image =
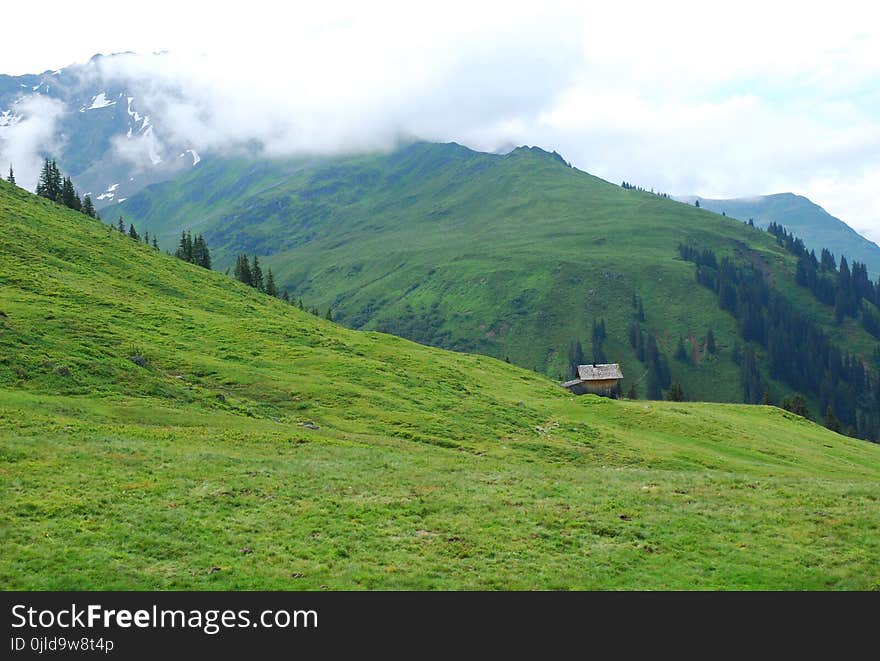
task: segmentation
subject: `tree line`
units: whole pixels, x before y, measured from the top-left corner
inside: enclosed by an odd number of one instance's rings
[[[833,306],[836,323],[841,324],[846,317],[857,319],[863,328],[876,339],[880,339],[880,277],[876,283],[871,283],[866,264],[853,261],[851,268],[845,257],[841,255],[839,267],[833,254],[823,247],[818,258],[815,251],[807,251],[803,241],[775,222],[770,222],[767,231],[776,237],[777,243],[798,258],[796,274],[796,284],[809,290],[816,299],[828,306]]]
[[[251,260],[246,254],[242,253],[237,256],[233,274],[235,279],[266,294],[280,299],[287,303],[297,306],[300,310],[312,313],[316,316],[321,316],[317,306],[307,308],[303,302],[302,298],[295,300],[291,297],[287,289],[280,291],[276,284],[273,272],[269,268],[264,278],[258,256],[254,255]],[[329,307],[323,317],[328,320],[333,321],[332,308]]]
[[[827,427],[836,427],[851,436],[873,440],[880,438],[880,354],[875,353],[877,363],[873,370],[855,355],[840,350],[812,319],[798,310],[766,281],[763,274],[751,264],[739,264],[725,256],[719,260],[713,251],[680,245],[679,252],[682,258],[696,264],[696,281],[716,294],[719,307],[735,317],[740,338],[746,343],[734,350],[734,357],[740,367],[744,401],[748,403],[773,403],[776,399],[761,372],[755,346],[766,350],[768,376],[817,401],[820,411],[824,411]],[[781,402],[802,415],[805,408],[803,398],[797,402],[793,399]]]
[[[70,177],[62,175],[55,160],[45,159],[35,191],[37,195],[48,199],[80,212],[89,217],[99,219],[99,215],[95,209],[91,196],[87,194],[81,199],[74,187]],[[10,164],[9,182],[15,183],[14,172]]]
[[[121,234],[127,236],[133,240],[139,242],[143,240],[143,244],[150,245],[155,249],[159,251],[159,247],[155,235],[152,238],[152,245],[149,232],[145,232],[142,237],[136,229],[133,223],[126,225],[125,219],[120,215],[116,223],[117,224],[110,224],[110,229],[115,229]]]

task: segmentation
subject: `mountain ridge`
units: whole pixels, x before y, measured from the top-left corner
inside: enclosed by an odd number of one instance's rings
[[[850,263],[855,260],[865,264],[873,278],[880,278],[880,246],[873,242],[805,196],[788,192],[766,195],[724,199],[714,199],[697,196],[683,196],[675,198],[691,204],[699,200],[702,208],[719,213],[723,213],[746,223],[751,217],[757,225],[765,228],[771,221],[782,225],[803,240],[808,248],[820,252],[823,247],[829,249],[837,259],[844,255]]]

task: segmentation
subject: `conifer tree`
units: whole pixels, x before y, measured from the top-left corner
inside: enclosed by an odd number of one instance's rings
[[[54,201],[60,201],[62,185],[61,175],[58,169],[56,161],[46,159],[38,187],[42,184],[43,196]]]
[[[147,245],[151,244],[150,243],[149,231],[145,231],[143,237],[144,243]]]
[[[631,383],[627,392],[626,398],[632,400],[638,399],[635,383]]]
[[[63,177],[59,202],[67,207],[77,210],[81,210],[81,203],[72,184],[70,177]]]
[[[326,320],[333,321],[332,311],[330,307],[328,307],[325,317]]]
[[[192,255],[190,261],[202,267],[211,270],[211,259],[208,247],[203,235],[199,234],[193,242],[192,245]]]
[[[825,425],[829,430],[840,433],[841,429],[841,426],[839,421],[835,415],[830,403],[826,409],[825,418]]]
[[[715,340],[714,335],[711,328],[708,328],[706,336],[706,345],[707,351],[711,354],[717,354],[717,346]]]
[[[121,234],[125,234],[126,232],[126,228],[124,220],[124,218],[120,215],[117,222],[117,229]]]
[[[152,244],[154,248],[154,249],[159,250],[159,246],[158,245],[156,236],[154,235],[152,239]]]
[[[16,184],[13,168],[13,164],[10,164],[9,169],[9,173],[7,179],[8,182],[14,185]]]
[[[96,217],[94,206],[90,195],[86,194],[82,202],[82,213],[89,217],[94,218]]]
[[[681,385],[677,382],[673,382],[670,386],[667,395],[667,399],[670,401],[674,401],[679,402],[684,401],[685,397],[683,389]]]
[[[243,254],[240,254],[237,259],[234,274],[236,279],[249,286],[253,286],[252,273],[247,255]]]
[[[267,275],[265,286],[265,293],[271,296],[276,297],[278,296],[278,290],[274,278],[273,274],[271,269],[269,269]]]
[[[647,376],[646,397],[651,400],[658,400],[662,399],[662,389],[659,376],[653,367],[649,367]]]
[[[181,236],[177,250],[175,252],[175,257],[187,262],[193,262],[193,242],[191,232],[187,231],[182,231]]]
[[[134,222],[129,225],[129,229],[128,233],[129,237],[136,241],[140,242],[140,237],[135,228]]]
[[[252,281],[251,285],[259,291],[265,291],[265,286],[262,272],[257,255],[254,255],[251,270],[251,277]]]
[[[688,353],[687,351],[682,337],[680,336],[676,350],[674,354],[674,357],[681,362],[687,363],[689,359]]]
[[[284,289],[282,294],[281,297],[282,300],[288,303],[291,303],[291,301],[288,290]]]

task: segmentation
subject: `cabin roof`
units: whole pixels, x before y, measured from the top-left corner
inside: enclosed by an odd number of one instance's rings
[[[615,379],[622,379],[623,377],[619,364],[598,364],[578,365],[577,371],[580,380],[585,381],[610,380]]]

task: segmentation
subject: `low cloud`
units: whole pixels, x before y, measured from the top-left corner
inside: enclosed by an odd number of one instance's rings
[[[19,186],[32,190],[36,187],[42,165],[43,154],[57,153],[60,146],[56,136],[56,124],[65,111],[63,104],[57,100],[36,94],[21,97],[11,108],[0,126],[0,162],[4,178],[10,164],[14,166],[16,181]]]
[[[91,67],[97,78],[124,81],[137,109],[151,114],[156,132],[148,139],[115,141],[120,157],[146,164],[157,154],[169,159],[190,146],[202,154],[260,150],[269,158],[310,153],[329,154],[391,149],[402,139],[453,140],[484,151],[524,143],[558,151],[575,166],[616,182],[623,180],[670,193],[725,197],[792,191],[807,196],[870,237],[880,239],[880,209],[871,196],[880,175],[880,93],[880,22],[877,10],[857,1],[841,0],[828,12],[806,12],[801,3],[748,0],[723,8],[695,0],[628,3],[624,11],[612,3],[451,2],[413,8],[411,3],[322,3],[319,8],[297,8],[280,15],[276,3],[254,0],[232,20],[168,0],[158,0],[135,22],[120,24],[114,11],[90,15],[96,50],[108,38],[106,50],[170,50],[164,55],[125,55],[97,60]],[[171,7],[180,20],[166,20]]]

